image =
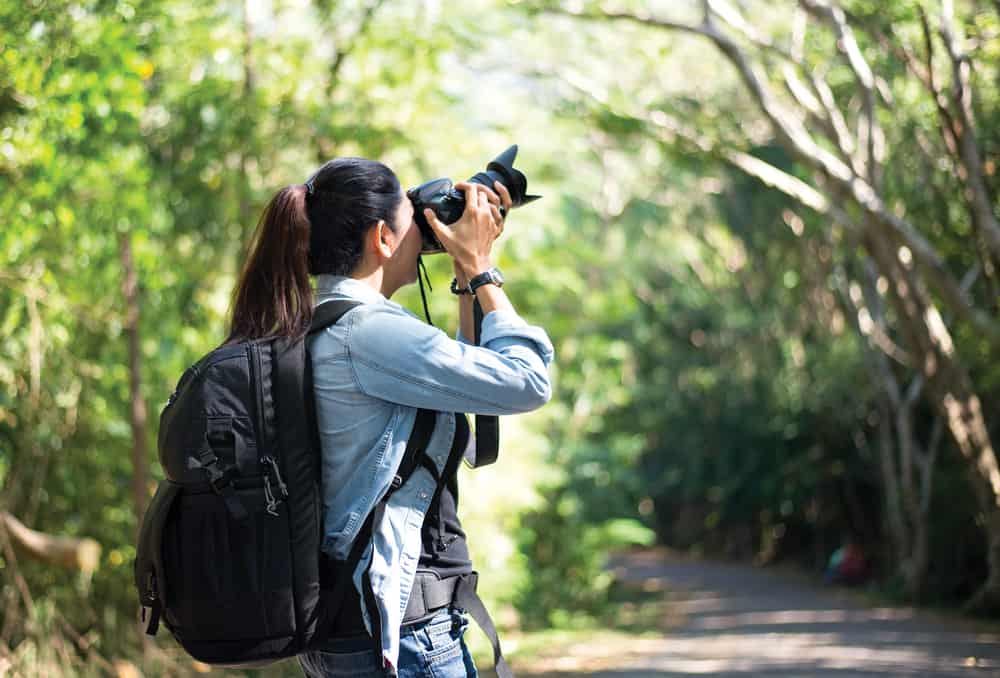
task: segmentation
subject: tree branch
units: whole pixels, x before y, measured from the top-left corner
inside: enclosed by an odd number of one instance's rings
[[[769,87],[757,74],[740,48],[710,23],[693,25],[652,16],[648,13],[608,11],[598,13],[561,9],[554,12],[591,19],[610,19],[627,21],[662,29],[680,31],[708,37],[735,67],[763,113],[779,137],[795,155],[835,184],[855,201],[871,218],[874,223],[887,230],[913,253],[914,257],[926,271],[933,285],[959,313],[993,341],[1000,341],[1000,325],[980,310],[973,308],[935,249],[911,224],[888,209],[872,185],[842,161],[818,145],[796,119],[781,108],[772,94]],[[784,191],[803,204],[819,212],[832,215],[840,221],[843,212],[820,193],[800,180],[751,156],[735,151],[720,149],[716,153],[725,160],[774,187]],[[854,65],[864,75],[861,63]],[[850,224],[852,220],[844,218],[841,223]]]
[[[95,540],[88,538],[81,538],[54,536],[30,529],[6,511],[0,511],[0,528],[21,551],[34,558],[47,563],[80,570],[86,574],[91,574],[99,568],[101,547]]]
[[[723,0],[707,0],[707,7],[752,45],[763,51],[775,54],[784,61],[781,71],[786,88],[808,117],[814,120],[840,153],[842,161],[853,165],[855,144],[843,116],[827,83],[802,60],[801,49],[786,50],[758,32],[737,10]],[[804,85],[799,75],[804,75],[810,86]],[[852,167],[856,173],[860,168]]]
[[[970,191],[970,210],[972,217],[992,255],[989,260],[991,266],[1000,255],[1000,225],[995,214],[982,172],[982,159],[975,133],[975,123],[972,109],[971,62],[969,57],[957,47],[951,0],[943,0],[940,30],[941,37],[952,66],[953,78],[952,98],[957,119],[955,129],[957,136],[960,160],[965,171],[965,182]],[[987,270],[986,275],[993,278],[994,271]]]
[[[862,122],[865,133],[866,153],[863,164],[866,170],[863,174],[871,185],[876,186],[880,185],[879,167],[884,155],[884,135],[877,121],[875,110],[876,102],[875,77],[861,50],[847,21],[845,13],[839,6],[832,5],[823,0],[800,0],[800,5],[812,14],[825,21],[834,28],[837,48],[845,57],[863,94],[863,112]]]
[[[375,0],[364,8],[356,31],[346,43],[344,49],[336,48],[333,59],[328,70],[328,78],[326,94],[327,99],[331,99],[339,77],[339,72],[345,60],[356,48],[361,38],[366,32],[376,12],[384,4],[384,0]]]

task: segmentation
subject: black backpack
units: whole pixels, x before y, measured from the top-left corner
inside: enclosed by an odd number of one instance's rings
[[[135,579],[144,617],[149,610],[147,633],[155,635],[161,620],[187,652],[204,663],[231,666],[261,666],[300,653],[328,636],[350,585],[350,577],[369,539],[379,505],[367,518],[346,562],[331,562],[321,555],[320,446],[316,427],[310,363],[305,341],[268,338],[223,346],[209,353],[184,373],[161,414],[157,448],[165,476],[145,514],[140,531],[135,562]],[[417,465],[413,461],[426,445],[433,427],[434,412],[421,410],[393,488],[400,486]],[[318,306],[308,335],[335,323],[358,302],[335,300]]]

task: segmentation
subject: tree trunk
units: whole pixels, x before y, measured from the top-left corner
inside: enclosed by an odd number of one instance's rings
[[[989,575],[979,591],[968,604],[969,609],[984,610],[1000,609],[1000,510],[997,505],[1000,494],[1000,470],[983,415],[980,400],[965,369],[955,360],[953,340],[937,309],[910,270],[900,263],[896,255],[897,244],[888,239],[883,232],[868,228],[864,243],[880,271],[889,281],[890,298],[897,313],[900,329],[907,338],[915,363],[926,381],[928,398],[944,421],[950,436],[965,459],[970,462],[970,481],[984,516],[988,548]]]
[[[253,25],[250,16],[250,0],[244,0],[242,11],[243,51],[243,67],[244,75],[242,97],[243,133],[244,143],[240,154],[239,169],[240,182],[239,189],[239,223],[241,228],[247,228],[250,222],[252,202],[248,168],[249,161],[254,154],[255,145],[254,124],[255,106],[254,102],[257,77],[253,51],[254,38]]]
[[[891,407],[888,397],[883,397],[880,402],[878,427],[880,468],[883,483],[886,520],[893,546],[893,553],[896,570],[903,579],[906,592],[909,597],[915,589],[919,589],[923,574],[911,566],[914,542],[901,499],[900,484],[896,459],[896,447],[893,434]]]
[[[842,307],[861,343],[861,347],[872,375],[881,386],[882,392],[877,401],[878,421],[878,453],[883,492],[883,505],[895,571],[902,579],[907,597],[912,600],[920,599],[926,577],[928,545],[927,513],[928,503],[920,500],[929,496],[935,458],[934,454],[919,454],[913,431],[913,406],[922,392],[923,380],[918,376],[904,394],[889,357],[908,363],[909,356],[889,340],[882,301],[876,290],[876,282],[871,260],[862,261],[866,274],[866,284],[851,282],[844,266],[836,271]],[[928,449],[934,452],[938,436],[933,435]],[[863,329],[861,317],[867,317],[870,327]],[[917,498],[915,485],[919,485],[921,495]]]

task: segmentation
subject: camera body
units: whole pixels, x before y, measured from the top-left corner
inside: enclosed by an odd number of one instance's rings
[[[445,224],[453,223],[459,219],[464,211],[466,203],[464,192],[455,189],[449,178],[438,178],[426,182],[408,190],[406,194],[413,204],[415,221],[420,229],[422,238],[422,247],[421,254],[443,253],[444,249],[425,218],[423,211],[428,208],[432,209],[438,220]],[[532,202],[542,196],[527,194],[527,180],[524,174],[512,166],[519,148],[516,144],[511,146],[487,165],[486,171],[480,172],[468,179],[468,183],[476,183],[494,189],[494,181],[498,181],[506,187],[512,199],[512,208]]]

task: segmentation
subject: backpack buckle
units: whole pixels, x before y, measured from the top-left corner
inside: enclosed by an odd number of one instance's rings
[[[207,441],[198,453],[197,458],[201,466],[209,474],[208,482],[214,492],[223,499],[230,514],[236,521],[241,521],[247,518],[249,514],[237,495],[231,480],[237,475],[237,469],[231,466],[223,470],[220,466],[219,460]]]
[[[209,483],[216,494],[222,495],[225,491],[227,487],[231,485],[232,481],[237,474],[235,470],[231,467],[224,471],[219,471],[217,464],[211,468],[207,468],[210,474]]]

